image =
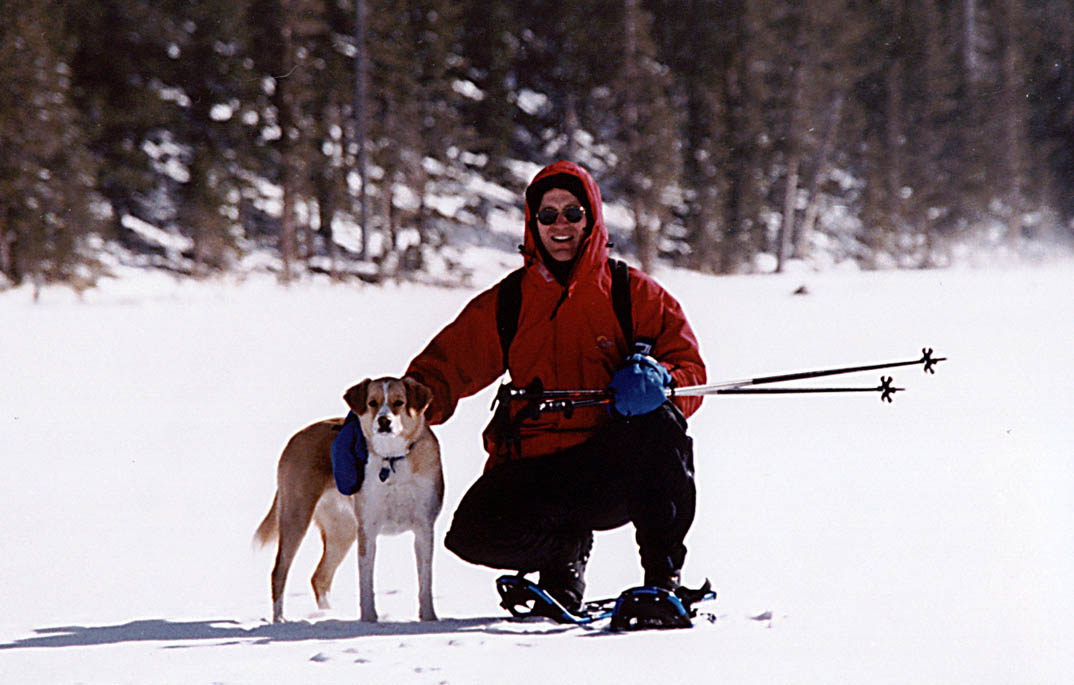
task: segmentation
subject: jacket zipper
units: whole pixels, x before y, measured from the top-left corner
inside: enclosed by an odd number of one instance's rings
[[[558,311],[560,307],[565,301],[569,294],[569,286],[564,286],[561,296],[555,305],[550,316],[549,321],[554,320]]]

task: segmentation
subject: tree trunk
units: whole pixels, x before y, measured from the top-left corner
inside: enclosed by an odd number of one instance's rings
[[[579,127],[579,121],[577,111],[576,96],[573,90],[567,94],[564,118],[564,132],[566,136],[565,158],[574,162],[577,153],[576,134]]]
[[[804,11],[798,28],[796,40],[796,58],[791,76],[791,95],[788,115],[786,137],[786,173],[783,204],[783,214],[778,236],[776,250],[777,263],[776,272],[780,274],[790,253],[795,226],[799,176],[803,143],[803,128],[806,117],[805,109],[806,101],[805,89],[809,70],[806,60],[808,21]]]
[[[758,3],[747,3],[741,17],[742,46],[740,53],[732,56],[732,65],[726,70],[724,90],[728,123],[724,130],[724,148],[736,151],[728,156],[726,219],[718,266],[719,273],[729,273],[767,248],[767,227],[762,219],[763,191],[760,180],[765,178],[768,152],[760,142],[765,136],[764,75],[752,65],[764,58],[765,50],[761,36],[765,29]]]
[[[14,283],[18,283],[18,278],[14,268],[13,247],[16,238],[16,234],[12,231],[0,226],[0,274],[5,276]]]
[[[360,182],[359,203],[361,235],[359,258],[364,260],[368,258],[369,233],[368,226],[367,195],[367,179],[365,153],[367,132],[366,111],[366,67],[367,61],[366,28],[367,13],[365,0],[355,0],[355,33],[356,51],[355,60],[354,123],[354,133],[356,141],[356,164]]]
[[[291,160],[290,130],[293,126],[292,95],[286,78],[277,78],[275,96],[278,114],[278,124],[282,133],[278,142],[279,162],[279,180],[282,192],[281,223],[279,240],[282,266],[279,278],[282,283],[289,284],[292,280],[295,257],[294,184],[295,180]],[[290,74],[293,68],[293,33],[291,5],[290,0],[282,0],[281,5],[281,26],[282,74]]]
[[[316,180],[318,227],[317,231],[330,262],[329,270],[333,278],[337,277],[337,268],[338,252],[334,236],[333,224],[337,209],[337,169],[333,166],[334,160],[320,158],[321,167],[316,173]]]
[[[948,201],[937,187],[945,184],[943,169],[945,122],[948,118],[948,80],[945,74],[947,59],[944,48],[944,35],[941,9],[938,0],[922,0],[919,6],[921,30],[925,33],[923,39],[924,65],[922,115],[923,124],[919,128],[914,152],[915,160],[915,198],[911,211],[917,225],[915,246],[920,246],[921,250],[917,263],[920,268],[929,268],[935,265],[935,253],[938,243],[937,214],[933,213]]]
[[[886,78],[885,155],[882,160],[885,182],[883,224],[871,227],[872,236],[869,242],[874,252],[873,259],[875,265],[878,252],[891,248],[890,238],[898,227],[901,214],[904,161],[903,153],[905,142],[904,73],[905,69],[904,42],[897,37],[903,35],[904,25],[903,0],[889,0],[892,11],[892,35],[896,36],[890,49],[889,58],[890,64]]]
[[[792,150],[788,156],[787,162],[786,183],[784,191],[783,208],[783,214],[777,241],[777,258],[776,273],[781,273],[790,250],[792,233],[793,233],[796,214],[795,209],[798,188],[799,156],[797,150]]]
[[[655,267],[656,251],[646,217],[648,213],[641,196],[640,185],[643,162],[636,157],[640,146],[640,116],[638,104],[631,92],[626,98],[624,109],[624,122],[627,129],[629,160],[625,170],[631,178],[628,187],[631,191],[631,202],[635,224],[634,232],[640,266],[643,271],[649,272]],[[639,0],[625,0],[624,55],[624,66],[627,83],[634,82],[639,78],[638,59],[638,24],[640,8]]]
[[[814,229],[819,211],[820,201],[820,188],[830,171],[830,156],[833,149],[845,99],[844,93],[838,92],[835,96],[828,119],[824,140],[817,154],[814,166],[814,174],[810,184],[808,194],[809,200],[794,247],[794,257],[799,258],[808,257],[810,235]]]
[[[968,95],[971,99],[976,97],[976,86],[981,78],[980,60],[977,52],[978,34],[977,4],[979,0],[964,0],[963,5],[963,63],[970,89]]]
[[[285,182],[283,188],[280,242],[280,247],[282,262],[281,272],[279,277],[282,284],[288,284],[292,281],[295,257],[295,229],[293,205],[293,193]]]
[[[1017,254],[1021,236],[1025,180],[1025,131],[1027,124],[1023,101],[1025,90],[1024,60],[1020,39],[1020,30],[1023,19],[1020,0],[1003,0],[1004,15],[1003,28],[1004,47],[1002,59],[1003,91],[1004,142],[1005,172],[1008,184],[1007,189],[1008,218],[1007,237],[1009,248]]]

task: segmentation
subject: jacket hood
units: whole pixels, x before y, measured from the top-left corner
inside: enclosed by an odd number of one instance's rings
[[[537,231],[536,218],[531,209],[531,204],[528,200],[530,190],[542,180],[554,175],[565,174],[577,178],[585,190],[588,209],[592,217],[592,226],[589,234],[583,241],[571,272],[570,280],[604,265],[608,258],[608,233],[604,222],[602,200],[599,188],[587,170],[572,162],[561,160],[547,166],[537,173],[527,187],[527,200],[525,204],[525,233],[522,251],[527,265],[538,264],[548,270],[541,250],[536,249],[540,239]]]

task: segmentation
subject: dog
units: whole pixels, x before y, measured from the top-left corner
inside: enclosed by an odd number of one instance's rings
[[[330,447],[344,425],[344,418],[325,419],[300,430],[288,441],[278,462],[276,494],[272,506],[255,533],[255,541],[263,546],[278,538],[277,556],[271,577],[273,622],[283,622],[283,593],[290,566],[312,519],[321,532],[324,552],[311,580],[319,609],[329,609],[328,594],[337,568],[357,538],[358,556],[360,619],[371,623],[377,620],[373,586],[377,536],[413,532],[419,584],[419,616],[422,621],[436,620],[432,594],[432,563],[434,524],[442,506],[444,487],[439,444],[423,417],[432,397],[430,389],[412,379],[386,377],[365,380],[347,390],[343,398],[359,419],[369,452],[363,485],[355,495],[345,496],[335,487]]]

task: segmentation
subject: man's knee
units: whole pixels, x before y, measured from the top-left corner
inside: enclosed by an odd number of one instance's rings
[[[460,526],[455,522],[445,536],[445,547],[466,562],[493,568],[523,571],[535,571],[551,563],[565,562],[577,558],[580,542],[576,536],[560,535],[545,530],[516,528],[509,530],[487,526],[479,523]]]
[[[470,563],[481,565],[490,565],[487,552],[488,546],[487,541],[482,542],[469,530],[453,525],[448,531],[445,537],[445,547],[460,558]]]

